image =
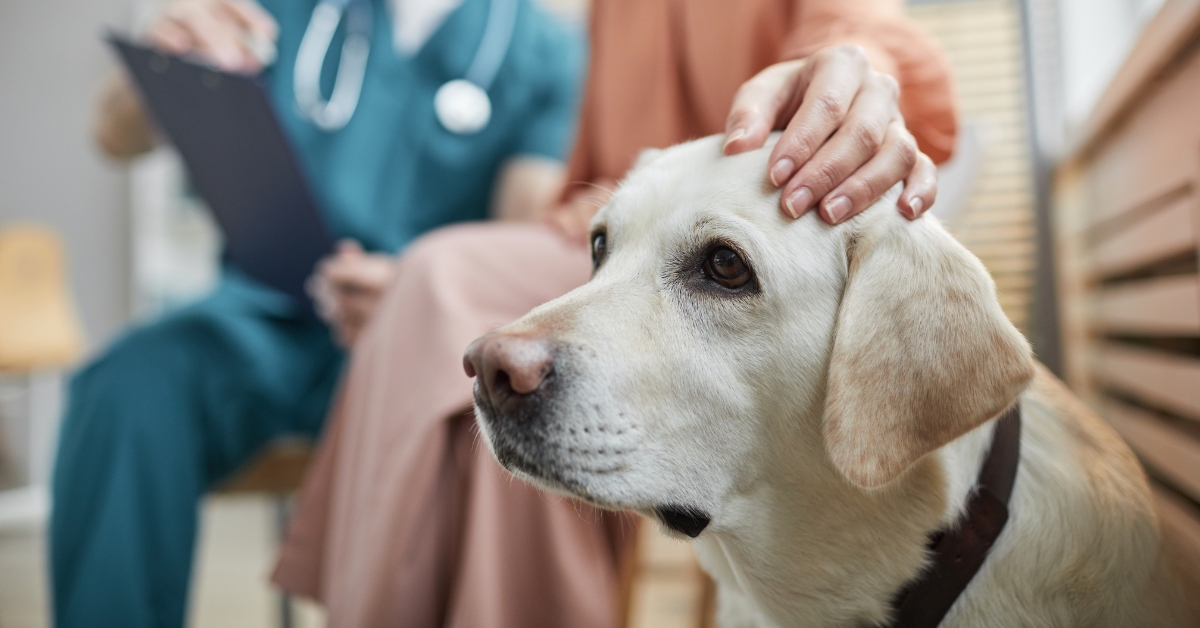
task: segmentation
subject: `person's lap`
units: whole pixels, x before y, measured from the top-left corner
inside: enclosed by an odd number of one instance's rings
[[[585,282],[591,270],[589,255],[544,227],[490,223],[445,228],[416,242],[400,261],[396,279],[355,347],[329,431],[303,489],[301,503],[275,573],[275,580],[287,589],[321,599],[327,605],[331,622],[343,626],[392,625],[402,620],[405,626],[608,626],[616,624],[617,562],[623,543],[622,520],[579,503],[541,493],[504,473],[479,440],[473,422],[462,414],[470,407],[472,384],[461,369],[461,353],[474,338]]]
[[[211,484],[233,471],[274,435],[291,432],[317,434],[336,379],[340,358],[323,325],[279,314],[223,285],[213,296],[127,333],[74,377],[60,441],[54,481],[54,501],[50,537],[55,610],[59,625],[181,625],[192,556],[197,499]]]

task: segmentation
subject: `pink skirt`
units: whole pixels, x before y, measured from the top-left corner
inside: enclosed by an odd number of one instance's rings
[[[481,442],[470,412],[473,381],[462,372],[462,352],[473,339],[586,282],[590,272],[588,251],[571,245],[543,226],[484,223],[442,229],[413,244],[399,263],[398,275],[354,349],[324,437],[301,491],[298,507],[271,579],[285,590],[323,602],[331,627],[497,628],[578,627],[608,628],[621,625],[619,575],[636,527],[632,516],[603,512],[576,501],[537,490],[505,473]]]

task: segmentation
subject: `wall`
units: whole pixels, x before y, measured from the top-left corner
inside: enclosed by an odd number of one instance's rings
[[[1161,7],[1163,0],[1059,0],[1060,20],[1062,31],[1063,83],[1063,102],[1068,132],[1074,130],[1083,122],[1117,70],[1123,62],[1146,22]]]
[[[103,342],[126,320],[128,309],[128,231],[125,169],[106,162],[92,146],[88,132],[91,102],[101,80],[111,66],[111,57],[99,39],[105,24],[125,23],[125,0],[26,0],[0,1],[0,123],[0,226],[15,220],[31,220],[49,224],[65,238],[70,256],[70,276],[91,347]]]

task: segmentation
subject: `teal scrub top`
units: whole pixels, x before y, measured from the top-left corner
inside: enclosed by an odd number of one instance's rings
[[[488,126],[474,135],[457,135],[445,129],[436,118],[433,103],[436,90],[447,81],[463,78],[477,50],[487,23],[491,0],[465,0],[411,57],[394,49],[391,12],[387,0],[370,0],[374,15],[369,57],[358,107],[345,128],[326,132],[301,116],[293,93],[293,73],[297,51],[317,0],[259,0],[279,23],[278,58],[264,74],[274,105],[334,235],[356,239],[369,250],[395,253],[425,232],[450,223],[486,219],[492,187],[501,163],[520,154],[564,161],[574,136],[585,56],[581,33],[533,6],[529,0],[520,0],[512,40],[489,92],[493,112]],[[323,65],[322,85],[326,98],[331,91],[340,56],[345,19]]]

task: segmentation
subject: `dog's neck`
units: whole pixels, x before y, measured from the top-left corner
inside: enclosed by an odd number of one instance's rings
[[[930,534],[961,516],[991,441],[995,422],[990,422],[926,457],[892,485],[870,493],[848,484],[827,461],[823,450],[781,452],[774,469],[782,471],[757,483],[731,501],[719,521],[696,541],[700,562],[719,584],[723,625],[784,626],[836,626],[881,624],[887,620],[895,594],[922,571],[926,558],[926,545]]]

